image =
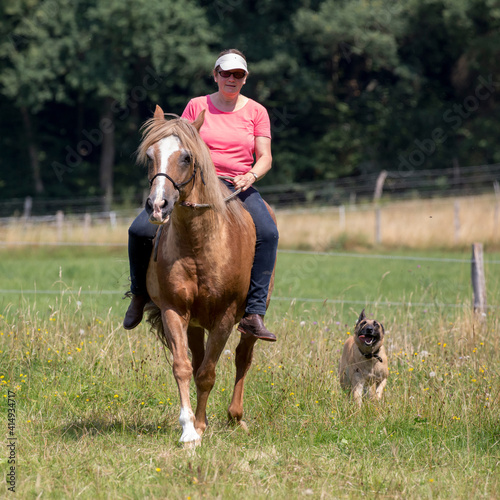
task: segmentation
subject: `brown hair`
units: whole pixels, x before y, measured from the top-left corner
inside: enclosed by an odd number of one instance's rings
[[[245,56],[242,52],[237,49],[233,49],[235,48],[231,49],[228,49],[221,51],[217,57],[217,59],[227,54],[233,53],[238,55],[241,56],[246,62],[246,58]]]

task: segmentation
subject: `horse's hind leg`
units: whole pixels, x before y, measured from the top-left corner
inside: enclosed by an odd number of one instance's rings
[[[192,363],[194,376],[195,376],[204,359],[205,351],[204,341],[205,333],[204,329],[200,327],[193,327],[191,325],[188,329],[188,346],[191,352],[192,356]]]
[[[241,425],[246,431],[247,429],[246,424],[242,421],[243,411],[244,380],[252,362],[254,345],[256,341],[256,338],[252,336],[246,339],[242,334],[242,336],[236,350],[235,362],[236,366],[236,377],[232,400],[228,410],[228,417],[230,421],[235,421]]]

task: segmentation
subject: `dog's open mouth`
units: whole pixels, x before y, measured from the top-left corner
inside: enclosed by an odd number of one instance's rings
[[[370,346],[376,341],[376,337],[369,335],[368,335],[363,334],[358,336],[359,340],[365,344],[365,345]]]

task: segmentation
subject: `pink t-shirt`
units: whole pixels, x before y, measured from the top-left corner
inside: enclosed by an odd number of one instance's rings
[[[202,110],[206,110],[204,122],[200,130],[200,135],[210,149],[212,159],[218,175],[225,175],[233,177],[248,172],[253,165],[255,148],[255,137],[260,136],[271,138],[270,123],[269,116],[265,108],[250,98],[241,109],[231,112],[224,112],[217,109],[213,104],[209,95],[191,99],[181,116],[193,122]]]

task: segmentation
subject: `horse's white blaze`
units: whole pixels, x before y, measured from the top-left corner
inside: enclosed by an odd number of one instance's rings
[[[158,142],[159,160],[160,165],[157,173],[162,173],[167,174],[167,169],[170,156],[181,149],[181,143],[177,136],[168,136]],[[160,206],[161,207],[163,203],[165,182],[170,182],[165,176],[160,176],[156,178],[155,183],[156,188],[152,197],[154,207]]]
[[[179,420],[183,430],[180,442],[189,442],[198,441],[201,439],[199,434],[196,431],[194,425],[194,415],[191,409],[184,406],[181,410]]]

